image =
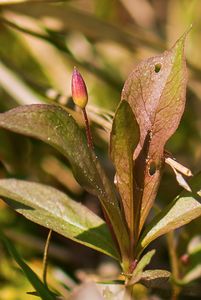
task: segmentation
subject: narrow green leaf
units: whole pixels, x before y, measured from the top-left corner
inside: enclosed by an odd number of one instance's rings
[[[128,283],[128,285],[133,285],[139,281],[142,277],[144,268],[149,264],[152,258],[156,251],[154,250],[150,250],[152,251],[147,252],[141,259],[138,263],[134,271],[133,272],[132,276]]]
[[[195,175],[189,184],[191,188],[192,192],[189,192],[185,190],[164,209],[154,217],[150,224],[146,227],[139,242],[138,254],[154,240],[158,237],[184,225],[188,223],[197,217],[201,216],[201,173]]]
[[[121,101],[117,109],[113,122],[110,140],[110,146],[111,156],[115,166],[116,170],[116,180],[118,189],[121,196],[121,199],[127,224],[130,231],[130,236],[132,240],[134,237],[134,210],[133,187],[133,154],[136,147],[139,141],[139,128],[134,115],[131,109],[129,104],[125,101]]]
[[[29,220],[53,230],[66,237],[69,238],[112,257],[116,259],[120,259],[115,248],[109,232],[107,226],[104,221],[84,206],[72,200],[63,193],[51,187],[36,183],[12,179],[2,179],[0,182],[0,196],[5,197],[5,202],[13,208],[19,213],[23,215]]]
[[[14,246],[6,236],[1,232],[0,233],[0,238],[7,248],[10,254],[15,260],[19,266],[20,266],[23,271],[25,275],[37,292],[38,295],[44,300],[54,300],[56,299],[45,286],[35,273],[32,270],[23,260],[17,251]]]
[[[92,150],[87,146],[86,137],[73,118],[62,107],[56,105],[34,104],[36,105],[21,106],[4,113],[0,114],[0,127],[19,133],[37,138],[49,144],[61,152],[69,161],[71,163],[74,175],[77,180],[85,189],[99,198],[104,209],[111,223],[120,247],[122,254],[128,251],[128,234],[120,211],[119,204],[112,186],[105,173]]]
[[[137,227],[139,227],[139,234],[142,229],[146,219],[155,199],[159,186],[164,157],[164,147],[169,138],[170,138],[177,128],[184,110],[186,90],[187,78],[186,64],[184,56],[184,45],[186,34],[184,34],[170,50],[166,51],[162,54],[143,61],[137,66],[127,79],[122,92],[122,100],[127,100],[132,109],[140,128],[140,141],[134,153],[135,166],[134,167],[134,179],[136,183],[135,194],[136,207],[138,204],[138,211],[137,216],[139,220]]]

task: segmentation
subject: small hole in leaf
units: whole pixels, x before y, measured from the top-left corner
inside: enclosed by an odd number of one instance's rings
[[[159,71],[160,71],[162,66],[161,63],[157,63],[155,66],[155,70],[154,68],[155,73],[159,73]]]
[[[156,166],[155,162],[152,161],[149,166],[149,175],[152,176],[155,174],[156,170]]]

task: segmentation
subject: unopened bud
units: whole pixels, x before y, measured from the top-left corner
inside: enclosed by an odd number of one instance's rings
[[[72,90],[72,96],[74,103],[78,106],[83,109],[86,105],[88,101],[88,95],[86,86],[83,78],[75,66],[73,72],[72,76],[72,80],[71,84]]]

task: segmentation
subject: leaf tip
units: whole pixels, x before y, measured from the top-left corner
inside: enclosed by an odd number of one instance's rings
[[[181,44],[182,49],[183,48],[185,44],[185,41],[188,35],[192,29],[193,25],[194,24],[190,24],[190,25],[186,30],[176,42],[175,45]]]

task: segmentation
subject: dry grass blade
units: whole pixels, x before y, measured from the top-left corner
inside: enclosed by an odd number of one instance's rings
[[[34,104],[40,103],[42,102],[42,98],[32,90],[29,86],[25,84],[19,76],[18,76],[11,70],[1,62],[0,63],[0,83],[3,88],[15,99],[16,99],[18,103],[22,105],[29,104]]]

